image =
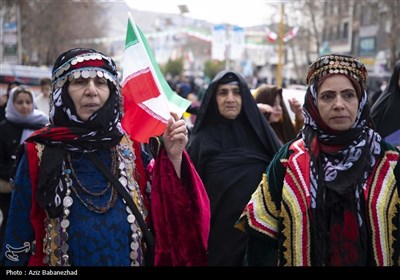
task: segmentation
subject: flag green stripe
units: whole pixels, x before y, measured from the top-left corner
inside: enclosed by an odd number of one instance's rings
[[[129,19],[128,21],[127,32],[125,44],[125,49],[126,49],[138,43],[139,42],[137,36],[131,23]]]

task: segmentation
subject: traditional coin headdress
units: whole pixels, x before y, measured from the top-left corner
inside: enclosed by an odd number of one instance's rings
[[[344,55],[331,54],[329,55],[324,55],[320,57],[313,63],[309,67],[307,78],[307,84],[311,84],[317,81],[330,74],[341,74],[346,75],[358,82],[364,90],[367,77],[367,71],[363,63],[359,59],[352,57]]]

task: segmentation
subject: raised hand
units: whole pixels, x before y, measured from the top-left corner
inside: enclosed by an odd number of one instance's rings
[[[169,158],[173,164],[177,173],[180,177],[180,169],[182,158],[182,154],[187,144],[188,140],[188,133],[184,119],[179,119],[179,116],[175,113],[171,112],[171,117],[168,122],[166,129],[163,135],[164,146],[166,150],[167,154]]]
[[[290,107],[291,111],[295,114],[297,120],[303,120],[304,119],[302,111],[302,106],[300,102],[295,98],[288,99]]]

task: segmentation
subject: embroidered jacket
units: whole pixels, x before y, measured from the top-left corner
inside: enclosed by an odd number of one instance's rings
[[[303,139],[299,139],[288,144],[277,154],[245,209],[237,225],[240,229],[248,231],[252,240],[258,240],[257,252],[248,251],[248,254],[260,254],[257,257],[261,264],[295,266],[313,266],[311,229],[310,162],[309,154],[305,150]],[[371,256],[370,265],[385,266],[400,265],[400,196],[400,162],[399,152],[383,144],[383,156],[376,164],[373,171],[363,187],[368,231],[368,249]]]

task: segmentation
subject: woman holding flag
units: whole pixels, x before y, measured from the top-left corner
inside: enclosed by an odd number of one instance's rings
[[[11,266],[23,265],[78,266],[139,266],[152,264],[162,266],[205,266],[209,223],[209,202],[202,183],[185,150],[188,139],[185,123],[173,112],[163,135],[154,147],[155,164],[150,175],[145,170],[148,160],[138,141],[133,140],[121,125],[122,113],[122,99],[116,66],[112,59],[92,49],[79,48],[70,50],[60,55],[54,65],[52,75],[52,90],[50,103],[50,124],[32,135],[21,147],[14,178],[14,190],[1,258],[1,264]],[[146,258],[155,245],[155,255]]]

